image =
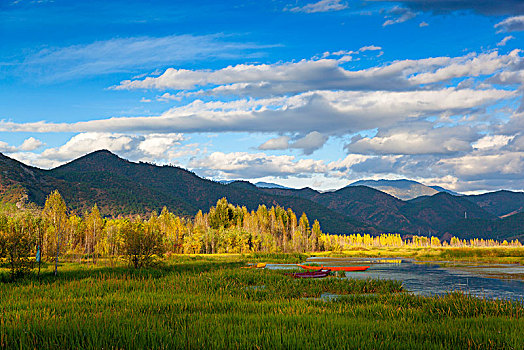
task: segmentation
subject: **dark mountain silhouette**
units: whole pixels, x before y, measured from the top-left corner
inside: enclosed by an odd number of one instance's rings
[[[524,192],[515,192],[504,190],[492,192],[479,195],[473,195],[464,197],[485,210],[499,217],[509,216],[520,212],[524,212]]]
[[[446,229],[446,231],[452,235],[466,239],[473,238],[489,238],[499,240],[510,240],[517,239],[522,243],[524,240],[524,213],[519,213],[505,217],[501,219],[492,220],[480,219],[461,219]]]
[[[418,197],[435,195],[440,192],[446,192],[453,195],[459,196],[459,194],[439,186],[428,186],[416,181],[406,179],[390,180],[381,179],[379,180],[360,180],[350,184],[349,186],[365,186],[373,188],[389,194],[403,200],[410,200]]]
[[[489,213],[462,197],[453,196],[444,192],[438,193],[432,196],[423,196],[410,201],[404,201],[381,191],[365,186],[349,186],[336,191],[321,193],[308,188],[297,190],[265,189],[264,191],[280,195],[297,196],[316,202],[342,214],[379,227],[387,231],[396,232],[424,234],[439,234],[452,223],[464,217],[465,211],[470,218],[495,219],[494,215]]]
[[[426,195],[433,195],[439,192],[439,191],[415,181],[403,179],[397,180],[360,180],[348,185],[351,186],[367,186],[389,194],[403,200],[407,200]]]

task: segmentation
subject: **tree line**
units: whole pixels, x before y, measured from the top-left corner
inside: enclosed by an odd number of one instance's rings
[[[319,222],[315,219],[311,225],[306,213],[302,213],[299,217],[290,209],[275,206],[268,208],[261,204],[256,211],[249,211],[244,207],[232,205],[223,197],[206,213],[199,211],[194,218],[178,217],[165,208],[159,213],[153,212],[147,218],[137,217],[102,218],[96,204],[89,210],[80,215],[68,211],[67,206],[59,192],[54,190],[47,198],[43,209],[36,208],[16,210],[0,214],[0,258],[9,269],[13,279],[34,268],[39,267],[42,261],[54,264],[55,275],[58,271],[59,259],[74,260],[88,264],[96,264],[99,259],[123,259],[136,268],[148,265],[157,257],[168,254],[251,253],[341,251],[355,246],[370,247],[387,247],[412,246],[416,247],[449,245],[435,237],[413,237],[404,240],[399,234],[383,234],[379,236],[371,236],[367,234],[335,235],[322,232]],[[476,240],[464,241],[453,237],[449,243],[453,246],[493,246],[502,244],[491,240]],[[506,245],[521,245],[518,241],[502,242]]]

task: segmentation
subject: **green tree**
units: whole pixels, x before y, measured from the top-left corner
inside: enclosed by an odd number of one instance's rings
[[[98,249],[98,244],[100,240],[104,222],[100,215],[99,210],[96,203],[92,208],[90,213],[86,216],[86,240],[87,254],[91,254],[93,263],[94,265],[96,262],[96,258],[97,254],[100,249]]]
[[[210,208],[209,214],[208,218],[210,227],[214,229],[228,228],[232,225],[236,224],[235,220],[235,216],[234,207],[228,203],[226,198],[222,198],[217,201],[216,207]]]
[[[129,263],[133,265],[136,269],[150,265],[154,262],[154,255],[161,254],[163,251],[162,237],[159,231],[150,225],[145,224],[142,220],[138,219],[132,222],[126,220],[121,228],[122,232],[124,254]]]
[[[55,268],[54,273],[56,277],[57,274],[58,262],[60,251],[60,247],[62,235],[66,225],[67,217],[67,208],[65,203],[62,197],[59,192],[56,190],[47,197],[44,208],[43,214],[48,220],[53,229],[53,232],[56,244],[55,247]]]
[[[34,240],[30,233],[28,228],[23,220],[19,220],[11,218],[8,219],[4,218],[0,221],[0,258],[6,258],[10,269],[11,279],[13,280],[27,272],[32,268],[32,262],[28,259],[31,254],[31,250],[34,245]]]
[[[319,238],[322,234],[322,232],[318,220],[315,220],[311,230],[310,240],[311,248],[312,251],[318,251],[319,249]]]

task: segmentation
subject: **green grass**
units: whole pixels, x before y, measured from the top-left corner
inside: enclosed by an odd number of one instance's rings
[[[327,279],[313,280],[292,279],[279,271],[240,269],[246,262],[246,256],[176,256],[154,268],[135,271],[123,266],[101,266],[91,267],[70,263],[62,265],[58,279],[52,276],[50,267],[44,271],[40,279],[33,275],[13,283],[0,283],[0,348],[93,348],[153,348],[160,349],[183,348],[305,348],[310,349],[351,348],[400,349],[427,348],[474,348],[521,349],[524,345],[524,307],[521,303],[483,300],[456,293],[441,297],[429,298],[402,293],[400,283],[392,281]],[[327,301],[319,298],[324,292],[342,295],[338,299]]]

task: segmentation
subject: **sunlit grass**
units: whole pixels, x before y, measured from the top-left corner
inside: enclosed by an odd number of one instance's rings
[[[33,275],[14,283],[0,283],[0,348],[97,348],[310,348],[314,349],[345,348],[407,349],[420,348],[505,348],[522,349],[524,342],[524,306],[517,302],[484,300],[457,293],[432,298],[416,296],[401,292],[401,284],[395,281],[327,279],[311,280],[293,279],[279,271],[240,269],[249,260],[244,256],[173,256],[153,269],[133,270],[123,266],[89,266],[69,262],[60,267],[59,277],[54,279],[51,266],[44,268],[39,279]],[[318,297],[325,293],[337,294],[341,297],[330,301]]]

